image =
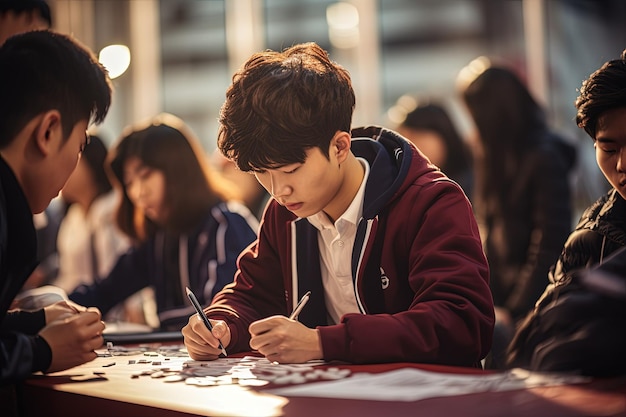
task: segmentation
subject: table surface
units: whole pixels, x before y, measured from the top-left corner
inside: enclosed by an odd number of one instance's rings
[[[506,391],[495,391],[424,399],[416,401],[384,401],[298,396],[283,396],[270,393],[273,389],[286,386],[271,382],[267,385],[258,387],[242,385],[236,381],[212,386],[187,385],[184,381],[167,383],[163,378],[154,378],[149,375],[139,375],[143,370],[167,367],[173,369],[190,358],[154,354],[159,346],[151,345],[146,352],[130,356],[100,357],[91,362],[63,372],[45,375],[35,375],[19,387],[18,396],[24,416],[129,416],[133,415],[170,416],[316,416],[416,416],[453,415],[472,416],[626,416],[626,378],[600,379],[580,384],[548,386]],[[324,364],[314,369],[326,370],[330,367],[349,370],[353,375],[360,372],[377,373],[400,369],[412,368],[446,374],[494,374],[486,371],[443,366],[398,363],[370,365]],[[148,362],[141,365],[142,358]]]

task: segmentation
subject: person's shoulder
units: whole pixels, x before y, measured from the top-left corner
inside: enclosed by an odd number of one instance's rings
[[[413,212],[430,210],[434,208],[442,211],[442,216],[460,210],[472,210],[467,196],[459,184],[448,177],[439,170],[426,172],[421,175],[411,179],[393,198],[393,211],[400,212],[410,210]]]
[[[216,217],[217,212],[228,222],[245,221],[254,231],[258,226],[258,220],[246,205],[239,201],[231,200],[232,201],[221,202],[212,209],[212,213],[213,217]]]
[[[562,253],[562,261],[569,265],[573,265],[582,266],[589,260],[591,252],[595,253],[599,252],[603,236],[593,229],[583,227],[575,230],[571,233],[564,245]]]
[[[615,189],[611,189],[605,194],[601,196],[584,210],[580,217],[579,222],[576,228],[583,228],[586,224],[593,223],[597,223],[600,217],[606,218],[608,216],[612,218],[615,206],[622,206],[626,203],[618,194]]]
[[[457,193],[464,194],[462,189],[459,184],[439,169],[433,168],[434,169],[424,170],[415,175],[411,175],[407,176],[407,181],[410,185],[403,190],[403,194],[420,191],[436,194],[447,193]]]
[[[537,141],[535,146],[529,150],[529,154],[534,156],[539,160],[554,164],[560,161],[567,169],[571,169],[577,161],[577,149],[572,140],[569,139],[558,133],[548,130],[546,130],[543,135],[543,140]]]
[[[92,209],[99,214],[110,213],[114,211],[117,207],[119,203],[120,197],[115,189],[101,195],[95,199],[92,205]]]
[[[614,209],[616,203],[625,201],[620,197],[615,195],[614,189],[602,196],[587,208],[583,212],[575,229],[570,235],[565,245],[567,247],[595,247],[600,245],[600,243],[605,236],[617,242],[626,242],[626,221],[623,217],[623,211]]]
[[[71,239],[73,234],[78,230],[82,234],[84,230],[89,229],[89,223],[85,215],[83,208],[78,204],[70,204],[59,225],[59,233],[62,237]]]

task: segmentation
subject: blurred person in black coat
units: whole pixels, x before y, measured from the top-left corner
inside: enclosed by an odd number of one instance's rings
[[[473,203],[482,231],[483,243],[490,267],[490,284],[496,308],[496,328],[492,353],[488,366],[498,368],[503,366],[505,348],[509,341],[516,323],[530,311],[546,286],[546,277],[550,267],[557,259],[571,229],[572,222],[571,195],[569,175],[575,163],[576,155],[575,148],[552,131],[548,125],[545,113],[530,93],[527,87],[513,70],[492,65],[483,58],[463,69],[459,76],[462,97],[477,128],[476,191]],[[475,73],[470,68],[479,68]]]

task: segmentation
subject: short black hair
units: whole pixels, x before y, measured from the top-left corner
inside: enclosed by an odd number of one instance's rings
[[[577,110],[576,119],[577,125],[582,128],[595,140],[598,119],[607,111],[617,108],[626,108],[626,50],[624,50],[619,59],[611,60],[603,64],[601,68],[592,73],[587,80],[583,81],[579,94],[575,102],[575,106]]]
[[[54,109],[60,111],[64,138],[68,138],[75,125],[82,120],[98,123],[103,121],[110,107],[112,90],[110,79],[106,70],[98,61],[92,52],[76,40],[66,35],[47,30],[27,32],[10,37],[0,48],[0,133],[0,149],[10,143],[31,119],[44,112]]]
[[[19,14],[20,13],[33,10],[37,10],[43,20],[47,22],[49,28],[52,26],[52,22],[50,8],[46,1],[42,0],[0,0],[0,14],[10,11],[12,11]]]

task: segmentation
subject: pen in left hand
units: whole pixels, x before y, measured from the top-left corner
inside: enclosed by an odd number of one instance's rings
[[[311,291],[307,291],[299,301],[298,303],[289,317],[289,319],[296,320],[299,314],[302,310],[308,301],[310,297]]]
[[[213,327],[208,317],[204,313],[196,297],[190,289],[186,286],[186,292],[188,297],[195,309],[198,315],[203,321],[208,330],[212,333]],[[219,346],[221,350],[223,355],[227,357],[227,353],[223,345],[218,338]]]

